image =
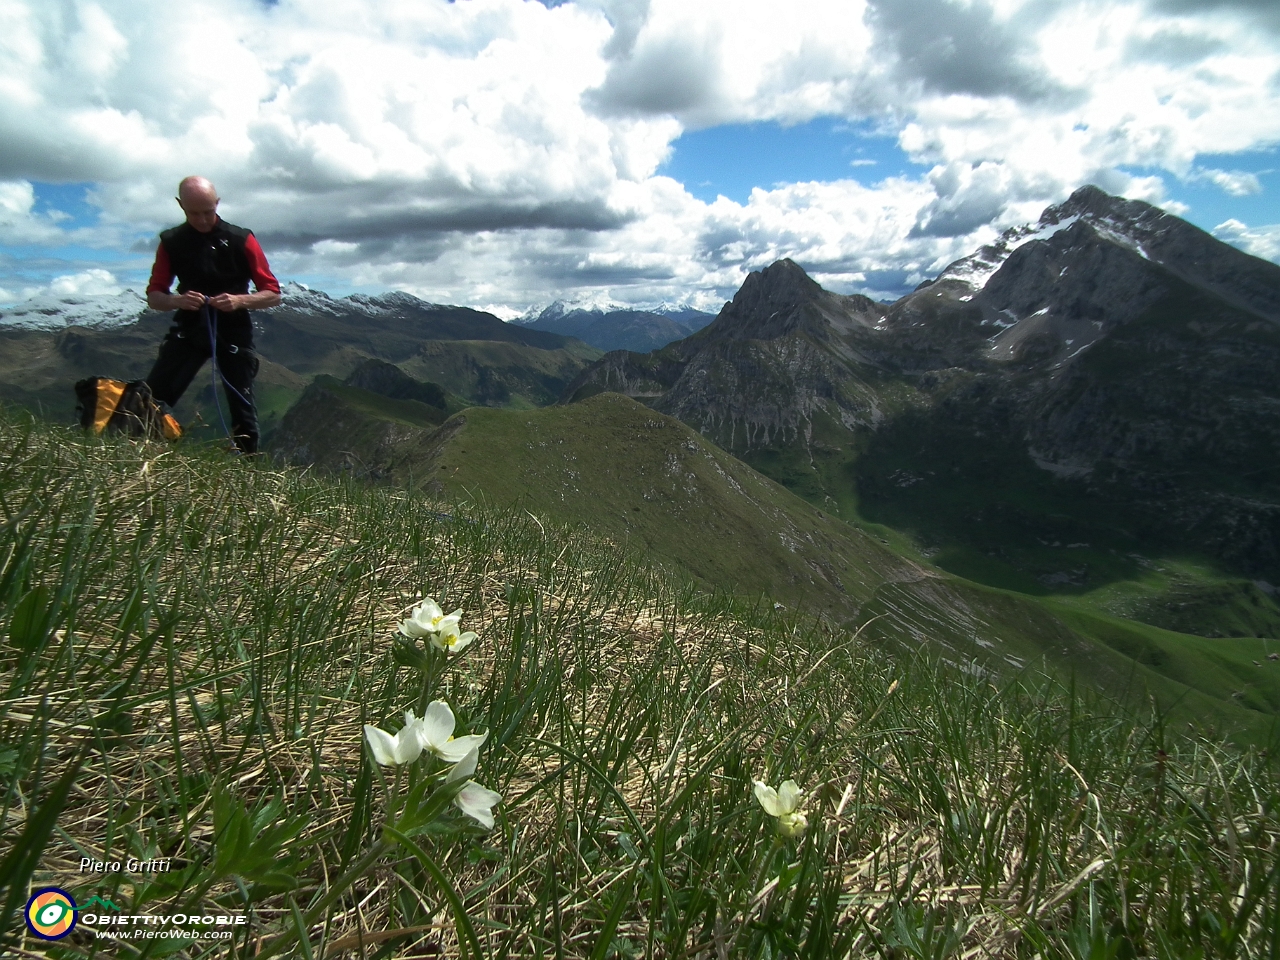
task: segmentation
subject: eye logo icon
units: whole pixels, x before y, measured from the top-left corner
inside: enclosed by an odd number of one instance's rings
[[[76,925],[76,904],[69,894],[58,888],[51,887],[37,890],[30,899],[26,907],[25,918],[31,932],[42,939],[57,940],[67,936]]]

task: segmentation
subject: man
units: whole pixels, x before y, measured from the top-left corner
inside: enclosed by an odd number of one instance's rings
[[[147,292],[147,303],[154,310],[176,310],[173,324],[163,341],[155,365],[146,379],[154,398],[171,406],[177,402],[207,359],[213,358],[230,409],[233,440],[241,454],[256,455],[259,438],[252,384],[260,363],[253,350],[252,324],[248,310],[275,307],[280,301],[280,288],[254,235],[248,230],[222,221],[217,213],[219,198],[213,184],[203,177],[191,176],[180,182],[177,200],[186,217],[186,223],[162,232]],[[177,294],[168,292],[175,276],[178,280]],[[248,292],[251,280],[256,292]]]

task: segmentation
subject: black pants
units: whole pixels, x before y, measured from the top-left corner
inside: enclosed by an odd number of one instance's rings
[[[235,444],[242,453],[254,454],[258,452],[259,434],[252,384],[260,365],[253,348],[252,324],[246,311],[216,315],[216,360],[231,417],[231,428]],[[146,380],[155,398],[171,406],[175,405],[206,361],[212,357],[209,324],[204,314],[179,311],[170,329],[161,344],[157,360]]]

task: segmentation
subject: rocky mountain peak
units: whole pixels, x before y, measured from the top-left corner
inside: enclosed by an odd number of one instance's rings
[[[558,320],[574,310],[566,301],[559,299],[542,309],[532,308],[514,322],[525,324],[530,324],[540,321],[551,321]]]
[[[1038,242],[1061,244],[1060,240],[1069,239],[1077,243],[1103,243],[1127,248],[1141,259],[1160,266],[1193,285],[1269,319],[1280,321],[1280,266],[1246,254],[1181,219],[1143,201],[1111,196],[1092,184],[1077,189],[1065,202],[1046,208],[1038,222],[1008,229],[995,242],[948,266],[938,278],[966,282],[974,292],[982,291],[1018,250]],[[1055,235],[1066,232],[1064,237],[1054,242]]]
[[[762,270],[750,273],[731,302],[727,303],[715,320],[690,338],[690,344],[718,339],[737,340],[773,340],[801,333],[819,341],[846,334],[854,327],[872,327],[885,315],[882,307],[862,295],[842,296],[825,290],[791,259],[781,259]]]
[[[1108,194],[1094,185],[1088,184],[1075,190],[1065,202],[1046,208],[1040,219],[1041,223],[1056,223],[1071,216],[1129,220],[1138,219],[1146,212],[1156,209],[1141,201],[1128,200]]]
[[[825,292],[800,266],[790,259],[782,259],[760,271],[750,273],[732,300],[722,311],[717,321],[710,326],[726,331],[724,321],[728,321],[736,334],[768,338],[779,335],[774,320],[779,317],[790,317],[801,307],[820,298]],[[754,329],[761,326],[767,327],[769,331]],[[744,327],[753,328],[754,332],[748,332]]]
[[[1280,321],[1280,266],[1249,255],[1180,218],[1142,201],[1113,197],[1091,185],[1078,189],[1065,203],[1046,209],[1038,226],[1040,240],[1051,231],[1058,231],[1077,223],[1088,224],[1098,239],[1126,247],[1147,261],[1160,265],[1186,282],[1273,321]]]
[[[1144,257],[1149,257],[1142,247],[1142,241],[1180,221],[1144,202],[1111,196],[1091,183],[1079,188],[1063,203],[1046,208],[1037,222],[1008,228],[992,243],[981,248],[973,254],[949,265],[938,278],[964,281],[976,290],[981,290],[1007,260],[1020,248],[1035,241],[1048,241],[1059,232],[1071,229],[1078,222],[1088,223],[1099,236],[1128,247]]]
[[[810,278],[800,265],[789,259],[782,259],[759,271],[750,274],[732,301],[735,306],[749,307],[764,306],[780,309],[798,306],[819,297],[823,292],[819,284]]]
[[[1130,200],[1110,195],[1090,183],[1078,189],[1063,203],[1046,209],[1040,219],[1040,225],[1059,224],[1066,220],[1076,218],[1103,224],[1123,233],[1144,232],[1172,227],[1181,221],[1157,207],[1140,200]]]

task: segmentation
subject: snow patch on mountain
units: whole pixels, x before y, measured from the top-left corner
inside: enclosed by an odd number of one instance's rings
[[[0,327],[13,327],[27,329],[59,330],[69,326],[78,326],[105,329],[125,326],[134,322],[149,310],[142,295],[132,290],[127,289],[117,294],[42,294],[11,306],[0,308]]]
[[[542,309],[532,308],[513,322],[528,324],[540,321],[558,320],[571,313],[580,312],[602,315],[616,311],[644,309],[633,305],[624,304],[614,300],[606,295],[592,295],[569,300],[559,299]]]
[[[983,246],[975,253],[949,265],[937,280],[957,280],[967,283],[975,289],[981,289],[1016,249],[1032,241],[1044,240],[1069,227],[1079,219],[1079,215],[1071,215],[1061,219],[1052,216],[1056,208],[1050,208],[1037,224],[1019,226],[1008,229],[992,244]]]
[[[346,312],[356,311],[368,316],[393,316],[406,310],[427,311],[445,309],[442,305],[429,302],[403,291],[394,291],[389,293],[376,295],[354,294],[335,302]]]
[[[335,316],[344,312],[340,305],[342,301],[335,300],[322,291],[312,289],[300,283],[290,281],[283,284],[281,289],[282,305],[291,309],[325,315]]]
[[[55,330],[74,325],[97,328],[122,327],[134,322],[149,311],[143,296],[132,290],[126,290],[118,294],[42,294],[11,306],[0,308],[0,326]],[[410,310],[421,312],[444,308],[403,292],[376,295],[356,294],[338,299],[291,280],[283,284],[281,309],[330,316],[361,314],[367,316],[392,316]]]
[[[534,307],[512,321],[521,324],[530,324],[540,321],[554,321],[575,313],[583,313],[600,317],[617,312],[646,312],[666,317],[680,323],[692,323],[694,327],[702,325],[720,308],[718,303],[712,311],[705,310],[698,306],[696,299],[686,299],[679,302],[662,301],[658,303],[622,303],[603,294],[571,299],[559,299],[544,308]]]
[[[1125,230],[1127,225],[1108,217],[1100,219],[1091,219],[1089,222],[1100,235],[1132,250],[1145,259],[1150,260],[1152,259],[1143,247],[1140,241]]]

